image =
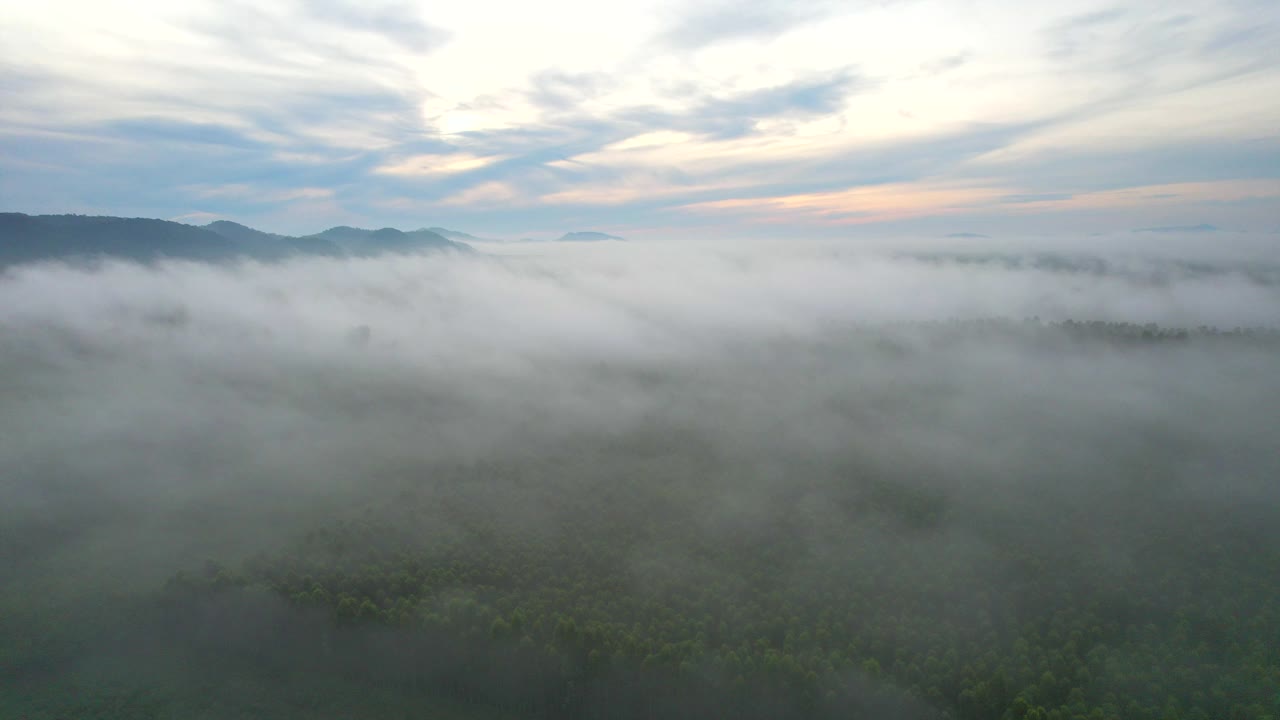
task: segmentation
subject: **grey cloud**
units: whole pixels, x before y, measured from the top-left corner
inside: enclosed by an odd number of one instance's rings
[[[407,38],[394,28],[381,28],[381,24],[399,25],[382,20],[376,12],[354,8],[337,1],[303,5],[298,11],[281,17],[253,4],[236,0],[219,4],[219,12],[213,17],[185,26],[184,30],[201,35],[243,59],[253,60],[261,65],[260,75],[269,75],[274,70],[284,66],[311,73],[316,70],[316,55],[331,63],[339,63],[347,71],[374,67],[389,69],[386,60],[380,57],[352,52],[341,40],[341,32],[334,36],[316,32],[317,27],[329,26],[337,30],[347,29],[356,32],[393,33],[387,38],[399,44],[415,44],[416,31],[411,20],[402,29]],[[170,64],[182,66],[180,59],[173,58]],[[424,29],[425,36],[431,36],[431,32]]]
[[[1068,200],[1075,196],[1071,194],[1065,193],[1042,193],[1040,194],[1027,194],[1009,195],[1001,197],[999,201],[1003,203],[1017,204],[1035,202],[1052,202]]]
[[[938,75],[959,68],[970,62],[975,55],[971,52],[966,51],[947,56],[925,63],[921,67],[921,71],[927,75]]]
[[[1083,52],[1096,39],[1094,33],[1099,28],[1117,22],[1129,14],[1125,9],[1117,7],[1110,9],[1075,15],[1054,23],[1044,30],[1049,41],[1052,55],[1058,58],[1067,58]]]
[[[409,3],[371,4],[338,0],[310,0],[302,5],[311,16],[340,26],[347,29],[370,32],[382,35],[412,52],[425,53],[435,50],[449,41],[452,33],[422,20],[416,7]]]
[[[801,77],[789,83],[712,98],[688,88],[676,92],[677,97],[693,101],[689,109],[676,112],[644,106],[625,107],[603,116],[574,112],[581,101],[594,97],[616,84],[613,79],[598,73],[571,74],[558,71],[545,71],[534,75],[527,97],[541,107],[557,114],[544,128],[472,134],[481,143],[502,143],[504,138],[589,134],[598,138],[601,146],[638,132],[665,129],[675,129],[721,137],[732,137],[748,133],[755,122],[762,119],[791,117],[804,118],[837,112],[851,95],[871,87],[873,81],[849,67],[834,71]]]
[[[1275,67],[1280,60],[1280,13],[1276,13],[1273,6],[1246,6],[1228,22],[1214,29],[1212,35],[1205,39],[1199,50],[1202,55],[1213,62],[1226,64],[1238,73],[1269,70]]]
[[[707,111],[714,114],[760,116],[784,115],[789,113],[812,114],[825,114],[838,111],[851,92],[867,87],[867,81],[846,70],[836,73],[831,76],[801,80],[794,83],[757,90],[724,100],[712,100],[693,113],[700,115]]]
[[[304,156],[297,160],[281,155],[282,147],[248,136],[242,129],[207,123],[186,123],[162,119],[144,120],[138,119],[71,128],[68,133],[45,136],[20,134],[0,137],[0,152],[9,158],[33,158],[41,162],[19,168],[12,165],[0,180],[0,191],[17,207],[30,212],[72,212],[170,217],[198,210],[234,216],[253,215],[276,203],[277,192],[300,188],[326,188],[339,190],[378,161],[366,154],[333,149],[301,138],[287,148]],[[226,195],[207,195],[190,188],[216,189],[221,186],[240,186],[245,191]],[[277,115],[257,120],[259,127],[268,127],[286,120]],[[295,124],[281,130],[297,131]]]
[[[750,0],[738,3],[715,1],[695,5],[679,17],[659,38],[660,42],[675,48],[691,50],[721,42],[743,39],[768,39],[779,36],[800,25],[820,18],[830,9],[830,4],[819,2],[788,2],[776,0]]]
[[[942,359],[908,329],[890,332],[892,358],[867,348],[853,364],[833,362],[858,345],[859,325],[1007,315],[1236,325],[1274,319],[1278,290],[1228,273],[1148,284],[1131,274],[1073,275],[1030,266],[928,262],[851,251],[848,246],[788,244],[673,250],[636,245],[521,258],[322,261],[224,268],[176,263],[149,269],[114,263],[92,271],[46,265],[0,276],[0,361],[8,379],[0,432],[0,515],[6,528],[29,528],[91,501],[120,514],[64,540],[116,551],[66,555],[114,583],[112,569],[161,577],[189,555],[276,541],[317,513],[404,476],[487,458],[511,460],[560,452],[600,433],[625,440],[659,420],[714,449],[748,483],[734,492],[781,490],[761,458],[847,459],[850,443],[887,462],[913,444],[927,462],[961,461],[979,477],[993,452],[1018,469],[1054,465],[1015,452],[1018,443],[1052,434],[1054,453],[1071,459],[1069,438],[1097,449],[1094,429],[1072,424],[1081,412],[1157,429],[1164,407],[1201,379],[1224,391],[1214,406],[1230,411],[1230,396],[1252,382],[1276,382],[1245,354],[1224,356],[1245,374],[1222,373],[1194,349],[1176,356],[1177,366],[1154,371],[1142,358],[1098,366],[1087,355],[1041,356],[1020,346],[961,346]],[[906,386],[926,391],[932,415],[892,398]],[[1116,392],[1081,395],[1069,389],[1113,381]],[[1197,442],[1210,444],[1230,427],[1196,428]],[[1275,427],[1264,422],[1241,441],[1262,443]],[[1060,411],[1037,415],[1020,392]],[[1040,486],[1006,487],[1029,500]],[[518,519],[521,507],[492,508]],[[1018,376],[1018,393],[998,391]],[[183,543],[156,542],[180,531]],[[915,427],[908,438],[888,428]]]
[[[1141,228],[1133,230],[1133,232],[1144,233],[1157,233],[1164,234],[1187,233],[1208,233],[1219,232],[1220,229],[1215,226],[1207,224],[1198,224],[1200,225],[1182,226],[1165,226]]]
[[[1043,29],[1042,34],[1051,58],[1062,63],[1067,72],[1098,72],[1129,80],[1131,85],[1117,96],[1123,98],[1187,89],[1192,86],[1209,84],[1269,67],[1277,56],[1275,38],[1280,37],[1280,22],[1251,3],[1223,4],[1212,13],[1163,13],[1156,7],[1139,17],[1122,7],[1067,18]],[[1151,81],[1158,68],[1166,68],[1179,56],[1191,64],[1204,64],[1208,59],[1213,66],[1185,72],[1187,86],[1175,87],[1176,76],[1166,77],[1168,71],[1158,70],[1159,83]]]
[[[742,187],[731,190],[692,190],[649,199],[639,197],[623,206],[562,206],[515,208],[489,208],[466,215],[467,221],[489,228],[496,222],[520,232],[537,226],[560,231],[564,222],[611,227],[626,223],[651,224],[656,220],[696,230],[701,221],[679,208],[690,203],[722,199],[760,197],[846,189],[852,186],[911,181],[943,174],[965,160],[998,149],[1043,126],[1035,123],[1010,125],[976,125],[939,137],[855,148],[827,157],[806,161],[783,159],[743,163],[717,173],[716,180],[735,179]],[[797,91],[802,100],[792,102],[790,90],[768,90],[733,98],[713,107],[681,116],[634,108],[611,118],[561,118],[557,125],[474,134],[470,142],[487,153],[513,155],[512,159],[426,187],[415,185],[416,193],[450,192],[485,180],[514,178],[533,193],[547,193],[591,183],[626,182],[626,172],[605,166],[544,167],[544,163],[576,156],[651,129],[674,129],[711,136],[734,136],[750,131],[751,123],[767,109],[772,117],[805,117],[809,110],[834,106],[841,79],[804,82],[802,87],[828,87],[813,97]],[[672,167],[650,169],[651,177],[673,187],[696,186],[705,179]],[[725,217],[704,222],[724,224]],[[393,185],[381,185],[390,193]]]
[[[1252,141],[1214,139],[1182,142],[1175,147],[1152,147],[1090,151],[1075,149],[1065,153],[1054,153],[1026,159],[1014,167],[991,169],[972,167],[960,168],[955,174],[965,177],[1011,177],[1031,194],[1060,193],[1065,189],[1073,193],[1129,187],[1203,181],[1274,178],[1280,162],[1280,143],[1275,138]]]
[[[1080,563],[1091,570],[1086,587],[1152,583],[1144,563],[1153,538],[1184,537],[1188,528],[1257,522],[1257,548],[1274,545],[1278,429],[1272,420],[1280,381],[1274,351],[1224,341],[1146,348],[1067,342],[1063,336],[1022,325],[962,325],[945,321],[1002,315],[1235,325],[1276,318],[1277,289],[1234,273],[1172,273],[1158,283],[1142,273],[1158,260],[1109,256],[1107,266],[1136,272],[1075,272],[993,257],[891,256],[839,243],[551,248],[526,256],[299,262],[231,267],[185,264],[28,267],[0,275],[0,538],[19,552],[0,554],[5,637],[32,641],[7,644],[8,667],[41,673],[46,629],[65,639],[82,622],[92,629],[60,672],[91,678],[102,666],[162,688],[179,669],[147,674],[120,659],[138,649],[140,613],[122,612],[119,603],[148,601],[177,570],[291,549],[311,531],[361,517],[379,531],[410,528],[417,538],[467,540],[466,511],[475,511],[532,548],[574,537],[565,517],[583,496],[623,488],[666,503],[612,505],[611,525],[660,508],[680,530],[667,537],[638,533],[618,562],[628,597],[737,569],[698,555],[685,532],[714,544],[788,542],[768,575],[783,587],[802,587],[817,576],[879,585],[903,575],[865,571],[893,565],[942,609],[973,618],[988,610],[1036,619],[1043,606],[1015,591],[997,548],[1018,547],[1017,560],[1048,556],[1047,570],[1062,579]],[[849,518],[841,509],[888,482],[938,511],[914,525],[885,512]],[[892,585],[857,607],[858,621],[887,627],[913,610]],[[279,608],[247,629],[264,633],[219,657],[221,669],[274,641],[288,610]],[[193,664],[200,686],[239,697],[238,685],[214,682],[225,671]],[[199,655],[176,643],[161,656],[172,665]],[[240,637],[258,614],[224,612]],[[264,692],[253,710],[281,717]],[[55,614],[57,628],[26,623]]]
[[[847,68],[836,73],[800,79],[788,84],[754,90],[727,97],[704,100],[685,112],[675,113],[644,108],[632,108],[618,113],[616,119],[634,127],[654,129],[675,129],[718,138],[728,138],[751,134],[755,123],[765,119],[788,118],[809,118],[838,112],[851,95],[870,86],[872,82]]]
[[[603,167],[547,168],[544,164],[586,154],[636,134],[658,130],[679,130],[706,137],[731,138],[751,134],[757,121],[768,119],[807,119],[838,111],[852,94],[868,86],[870,82],[848,69],[839,72],[801,79],[787,84],[704,101],[681,113],[647,107],[624,108],[604,117],[572,112],[580,100],[598,92],[609,83],[608,79],[594,74],[575,75],[546,71],[535,78],[535,90],[528,96],[555,114],[547,122],[536,128],[525,127],[467,134],[470,147],[488,154],[514,156],[510,159],[432,183],[433,192],[455,191],[490,179],[515,178],[529,190],[551,192],[570,184],[615,179],[615,170]],[[676,185],[693,182],[676,168],[653,168],[652,174]],[[687,196],[657,202],[638,201],[636,210],[687,202],[694,198]]]
[[[227,126],[209,123],[197,123],[168,120],[153,120],[133,119],[106,123],[94,129],[94,134],[101,133],[141,144],[167,143],[208,145],[239,149],[265,149],[265,143],[247,137],[243,132]]]
[[[616,80],[603,73],[571,73],[555,70],[547,70],[534,75],[532,79],[533,88],[529,93],[531,101],[544,108],[558,110],[569,110],[575,108],[580,102],[596,97],[616,85]]]
[[[1110,23],[1129,14],[1126,9],[1118,7],[1108,9],[1073,15],[1054,24],[1055,28],[1067,30],[1085,29]]]
[[[940,136],[881,144],[869,147],[856,147],[835,156],[806,164],[788,181],[788,185],[802,191],[831,190],[854,184],[874,184],[915,181],[927,177],[944,177],[967,160],[1007,146],[1046,126],[1043,122],[1000,124],[977,123]]]
[[[1260,45],[1273,38],[1276,32],[1276,25],[1259,24],[1246,27],[1232,27],[1217,33],[1203,46],[1206,52],[1213,53],[1218,51],[1234,49],[1243,46],[1251,46]]]

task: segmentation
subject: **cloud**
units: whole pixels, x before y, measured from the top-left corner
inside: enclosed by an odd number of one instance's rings
[[[503,160],[504,155],[480,157],[465,153],[453,153],[440,155],[417,155],[395,160],[377,167],[372,171],[377,174],[412,177],[421,177],[442,176],[473,171]]]
[[[490,181],[477,184],[450,195],[439,201],[439,205],[473,206],[486,207],[496,205],[503,205],[508,206],[518,203],[521,199],[519,191],[508,183],[496,181]]]
[[[688,142],[694,139],[693,135],[684,132],[665,130],[659,130],[635,135],[624,140],[604,146],[601,150],[607,152],[617,152],[642,148],[661,147]]]
[[[1179,233],[1205,233],[1218,232],[1220,228],[1207,224],[1200,224],[1189,226],[1172,226],[1152,227],[1135,229],[1133,232],[1168,234]]]
[[[243,129],[211,123],[197,123],[165,119],[131,119],[108,122],[94,129],[94,134],[103,134],[120,138],[126,138],[131,142],[141,144],[159,143],[168,144],[196,144],[234,150],[258,150],[268,146],[265,142],[249,137]]]
[[[1005,196],[999,199],[999,202],[1006,203],[1050,202],[1068,200],[1072,199],[1073,195],[1066,193],[1044,193],[1042,194],[1018,194]]]
[[[171,221],[195,225],[204,225],[217,220],[225,219],[222,215],[215,213],[196,211],[168,218]]]
[[[729,181],[700,183],[685,181],[675,181],[658,173],[627,173],[611,180],[546,193],[539,198],[540,202],[556,205],[592,205],[613,206],[639,202],[651,203],[658,202],[681,202],[702,194],[711,194],[741,186]]]
[[[1019,13],[994,4],[989,23],[937,2],[699,4],[687,8],[643,3],[608,12],[557,0],[538,9],[512,9],[504,25],[481,8],[396,2],[365,6],[334,0],[313,4],[187,3],[160,14],[140,7],[113,12],[67,0],[71,25],[36,7],[10,13],[11,40],[0,53],[0,192],[26,210],[86,210],[169,217],[195,211],[265,218],[267,203],[226,195],[207,208],[181,187],[246,185],[262,190],[257,199],[280,198],[273,218],[296,230],[307,218],[288,216],[293,188],[328,188],[334,212],[353,224],[492,221],[517,232],[560,229],[572,214],[621,222],[700,223],[678,207],[706,202],[830,193],[892,183],[969,184],[1004,189],[1010,199],[1042,200],[1118,188],[1275,177],[1274,112],[1255,100],[1280,92],[1274,61],[1280,30],[1257,1],[1196,9],[1092,6],[1075,15],[1046,6]],[[1131,217],[1117,227],[1182,224],[1187,218]],[[1005,202],[1013,216],[1051,210],[1046,202]],[[581,17],[591,32],[569,32],[557,17]],[[498,187],[513,194],[510,209],[494,203]],[[1153,201],[1148,211],[1171,212],[1169,205]]]
[[[1246,202],[1270,203],[1280,198],[1280,181],[1261,180],[1200,183],[1163,186],[1143,186],[1068,195],[1033,195],[1010,193],[1007,187],[960,181],[949,183],[939,181],[866,185],[849,189],[774,196],[753,196],[696,202],[683,206],[685,210],[702,213],[708,212],[747,216],[761,222],[786,223],[799,219],[822,224],[864,224],[936,216],[971,215],[989,213],[1000,207],[1004,213],[1058,213],[1134,209],[1162,203],[1169,207],[1202,207],[1214,203],[1236,204]]]
[[[530,101],[542,108],[562,111],[571,110],[580,106],[583,102],[597,97],[616,86],[617,81],[607,74],[599,72],[571,73],[555,70],[547,70],[535,74],[531,79],[532,88],[529,93]]]
[[[805,23],[818,20],[830,9],[827,3],[807,1],[797,2],[781,2],[777,0],[750,0],[736,3],[717,0],[705,1],[690,5],[659,37],[662,43],[681,50],[694,50],[718,43],[739,40],[768,40],[779,36]]]
[[[396,3],[386,4],[350,2],[346,0],[309,0],[303,6],[310,15],[348,30],[361,30],[383,35],[410,51],[417,53],[426,53],[436,49],[448,41],[452,35],[447,31],[422,21],[420,8],[410,3]]]
[[[1045,30],[1051,44],[1051,54],[1061,60],[1085,52],[1099,40],[1099,33],[1115,25],[1128,16],[1130,12],[1124,8],[1117,7],[1073,15],[1055,22]]]
[[[335,194],[333,189],[314,187],[286,188],[266,188],[243,183],[222,185],[195,185],[182,188],[197,197],[206,198],[234,199],[244,201],[264,203],[275,203],[332,198]]]
[[[747,214],[764,222],[794,222],[798,216],[814,222],[833,224],[881,222],[924,215],[958,214],[999,201],[1004,191],[998,188],[959,185],[955,186],[896,183],[861,186],[843,190],[768,197],[755,197],[698,202],[684,207],[691,211],[728,211]]]
[[[974,54],[967,51],[950,55],[925,63],[920,66],[920,70],[927,75],[939,75],[961,67],[967,64],[973,60]]]
[[[757,581],[810,603],[818,588],[867,587],[836,615],[874,629],[888,656],[915,649],[913,628],[967,628],[990,617],[996,630],[1052,626],[1061,608],[1021,589],[1028,571],[1059,599],[1079,587],[1123,608],[1134,587],[1158,588],[1133,612],[1152,617],[1171,585],[1198,599],[1215,573],[1174,572],[1153,553],[1153,538],[1235,540],[1248,549],[1277,547],[1277,371],[1273,340],[1093,341],[1022,320],[1028,316],[1227,326],[1276,323],[1280,283],[1253,278],[1223,258],[1193,272],[1162,254],[1136,258],[1118,248],[1080,260],[1074,240],[1059,241],[1060,256],[1036,262],[1044,243],[1020,234],[968,257],[880,240],[883,252],[847,242],[538,244],[502,256],[303,259],[278,264],[106,263],[90,268],[52,264],[9,269],[0,280],[0,547],[0,590],[6,670],[60,689],[79,706],[180,714],[183,708],[289,717],[327,697],[287,677],[327,686],[325,653],[298,655],[295,635],[336,644],[362,638],[358,653],[333,652],[352,716],[399,704],[394,686],[412,685],[408,713],[423,709],[422,665],[461,666],[435,638],[410,655],[358,623],[324,635],[294,606],[219,603],[256,597],[228,587],[190,623],[181,597],[158,595],[169,577],[214,559],[235,566],[262,553],[309,559],[308,548],[351,526],[375,556],[352,558],[353,585],[372,572],[396,572],[381,557],[429,557],[406,581],[448,573],[450,586],[471,574],[429,554],[498,537],[496,556],[574,557],[603,548],[611,599],[644,603],[659,592],[692,597],[712,586],[724,607],[750,607]],[[481,588],[460,607],[509,609],[524,603],[525,581],[506,585],[492,568],[471,578]],[[1126,680],[1132,664],[1096,663],[1094,681]],[[1264,604],[1272,597],[1223,581],[1215,592]],[[256,669],[263,659],[286,679],[263,684]],[[111,705],[90,694],[103,685],[123,693]],[[332,584],[324,570],[303,568],[318,583]],[[963,322],[997,315],[1013,322]],[[939,612],[951,625],[922,621]]]
[[[750,133],[755,129],[755,123],[763,119],[819,116],[838,112],[853,92],[867,88],[867,81],[845,69],[825,77],[807,78],[780,85],[750,91],[724,98],[716,98],[700,104],[676,123],[682,129],[704,132],[716,137],[734,137]]]
[[[1188,207],[1257,202],[1266,203],[1280,197],[1280,179],[1248,179],[1124,187],[1075,194],[1071,198],[1052,200],[1051,204],[1067,209],[1081,209],[1093,207],[1138,207],[1145,206]],[[1025,204],[1035,205],[1038,201],[1032,200]]]

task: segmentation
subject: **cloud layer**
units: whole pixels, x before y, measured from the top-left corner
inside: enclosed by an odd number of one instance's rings
[[[304,533],[359,516],[381,530],[463,538],[468,513],[479,513],[525,545],[574,536],[578,499],[622,489],[626,502],[607,504],[621,523],[659,507],[679,533],[637,538],[620,549],[622,593],[638,596],[708,577],[751,596],[736,569],[709,561],[694,541],[788,546],[770,576],[795,586],[891,564],[912,596],[943,602],[947,613],[1004,612],[1037,602],[1004,590],[1002,547],[1034,548],[1060,572],[1082,567],[1107,588],[1147,583],[1151,538],[1181,538],[1187,527],[1231,527],[1273,547],[1277,524],[1277,342],[1213,337],[1154,345],[1079,341],[1021,318],[1111,320],[1193,327],[1271,324],[1280,316],[1280,269],[1230,255],[1182,260],[1168,248],[1176,233],[1134,233],[1153,250],[1142,254],[1017,253],[983,238],[962,238],[974,252],[853,251],[846,242],[504,244],[505,255],[298,259],[276,264],[26,265],[0,273],[0,548],[1,638],[10,667],[100,689],[109,677],[129,688],[189,675],[193,696],[243,701],[243,690],[221,681],[235,662],[201,666],[184,629],[238,658],[277,650],[272,634],[288,617],[276,606],[212,617],[150,638],[164,650],[150,666],[131,659],[148,640],[128,602],[146,603],[175,571],[292,547]],[[882,481],[941,510],[921,528],[873,517],[852,523],[839,509]],[[859,611],[874,619],[902,613],[897,591]],[[60,645],[69,658],[48,672],[43,651]],[[1013,325],[950,324],[993,316],[1013,318]],[[275,702],[292,693],[271,682]]]
[[[125,11],[61,0],[0,10],[6,38],[1,48],[0,195],[12,211],[92,212],[174,217],[205,213],[287,232],[313,231],[323,224],[447,224],[497,236],[598,227],[629,235],[671,235],[714,228],[725,236],[848,233],[850,225],[892,222],[923,228],[958,215],[979,226],[1093,231],[1207,223],[1233,230],[1272,231],[1280,181],[1279,116],[1262,98],[1280,94],[1280,10],[1262,1],[1103,4],[1028,10],[1004,0],[868,2],[633,4],[623,11],[567,0],[531,6],[324,2],[138,4]]]

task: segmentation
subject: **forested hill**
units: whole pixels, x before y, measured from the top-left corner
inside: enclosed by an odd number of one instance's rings
[[[1036,252],[1028,253],[951,251],[947,252],[906,252],[894,254],[897,258],[937,266],[963,266],[993,270],[1018,270],[1027,269],[1061,274],[1099,277],[1114,276],[1149,283],[1167,283],[1175,279],[1210,280],[1227,276],[1238,276],[1258,285],[1273,286],[1280,285],[1280,265],[1275,263],[1238,260],[1230,261],[1225,260],[1211,261],[1169,257],[1118,258],[1078,253]],[[951,237],[969,237],[962,233]]]
[[[561,374],[590,389],[597,411],[643,393],[659,408],[624,423],[600,412],[544,436],[514,433],[476,457],[451,454],[478,387],[488,399],[492,383],[382,386],[361,377],[350,394],[333,389],[352,369],[298,368],[270,392],[312,409],[309,426],[340,448],[322,461],[258,468],[263,449],[247,465],[225,450],[216,456],[216,482],[243,471],[247,500],[215,494],[188,477],[204,470],[183,432],[177,471],[156,477],[167,494],[188,494],[174,507],[160,493],[131,504],[104,482],[88,503],[73,474],[13,463],[42,512],[14,512],[0,526],[0,568],[16,580],[0,590],[0,718],[407,718],[605,720],[1273,720],[1280,715],[1280,508],[1275,493],[1276,331],[1108,322],[992,319],[852,328],[690,366],[582,363]],[[94,582],[92,570],[107,556],[132,569],[131,553],[100,551],[123,526],[144,528],[132,548],[180,547],[146,573]],[[245,539],[236,550],[192,541],[224,527]],[[84,390],[57,374],[50,387],[56,401]],[[8,367],[46,374],[62,367],[14,359]]]
[[[427,230],[404,232],[391,228],[377,230],[337,227],[307,237],[294,237],[268,233],[229,221],[217,221],[201,227],[157,219],[74,215],[47,215],[33,216],[20,213],[1,213],[0,218],[0,267],[40,261],[88,258],[111,258],[146,262],[164,259],[219,261],[243,258],[271,261],[297,256],[367,256],[393,252],[416,252],[445,250],[471,252],[471,247]]]
[[[583,231],[579,232],[569,232],[558,239],[563,242],[588,242],[611,241],[622,241],[622,237],[600,232],[592,231]]]

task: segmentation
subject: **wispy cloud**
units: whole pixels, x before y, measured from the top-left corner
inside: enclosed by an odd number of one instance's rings
[[[375,168],[373,172],[378,174],[409,177],[434,177],[474,171],[504,159],[504,156],[477,156],[466,153],[452,153],[450,154],[425,154],[396,159]]]
[[[920,67],[920,71],[927,75],[939,75],[961,67],[970,62],[973,58],[974,54],[970,51],[966,51],[945,56],[923,63]]]
[[[333,24],[343,29],[375,33],[384,36],[408,50],[417,53],[426,53],[442,45],[450,39],[451,32],[425,22],[422,18],[423,9],[407,2],[383,5],[345,0],[309,0],[301,6],[313,17]]]
[[[1074,213],[1127,227],[1225,223],[1226,213],[1261,223],[1266,195],[1253,186],[1280,177],[1280,111],[1260,99],[1280,94],[1280,20],[1264,0],[1076,6],[1072,12],[984,0],[980,15],[942,0],[668,5],[656,0],[610,8],[567,0],[531,7],[430,6],[416,2],[194,3],[111,8],[76,0],[0,9],[7,40],[0,48],[0,195],[13,210],[89,211],[176,217],[197,213],[282,223],[272,230],[313,229],[301,209],[352,224],[461,224],[486,233],[563,230],[564,224],[702,227],[707,223],[845,224],[985,213],[1017,218]],[[563,17],[577,17],[587,30],[566,28]]]
[[[1133,230],[1133,232],[1144,233],[1172,234],[1199,233],[1209,233],[1220,231],[1216,226],[1205,224],[1185,226],[1167,226],[1140,228]]]
[[[922,215],[958,214],[974,208],[998,202],[1004,190],[1000,188],[972,187],[942,183],[895,183],[880,185],[870,185],[844,190],[769,197],[756,197],[711,201],[688,205],[685,209],[698,212],[723,211],[747,214],[765,222],[793,222],[800,216],[811,221],[827,224],[855,224],[887,221]]]
[[[265,188],[243,183],[216,186],[200,185],[189,186],[182,188],[196,197],[207,199],[232,199],[242,201],[265,203],[273,203],[330,198],[334,196],[334,190],[330,188],[309,187],[291,188]]]
[[[833,10],[833,4],[806,0],[788,2],[784,0],[747,0],[743,2],[726,2],[719,0],[692,4],[677,16],[668,28],[658,38],[665,44],[683,50],[695,49],[721,42],[744,39],[768,39],[776,37],[802,24],[820,19],[825,14]]]
[[[1087,52],[1097,45],[1102,44],[1104,33],[1117,27],[1128,14],[1128,10],[1119,6],[1105,9],[1072,15],[1053,22],[1045,31],[1049,45],[1051,54],[1058,59],[1065,59]]]
[[[509,183],[497,181],[488,181],[472,186],[441,199],[437,204],[443,206],[450,206],[487,207],[497,204],[509,205],[516,204],[523,204],[520,192]]]

